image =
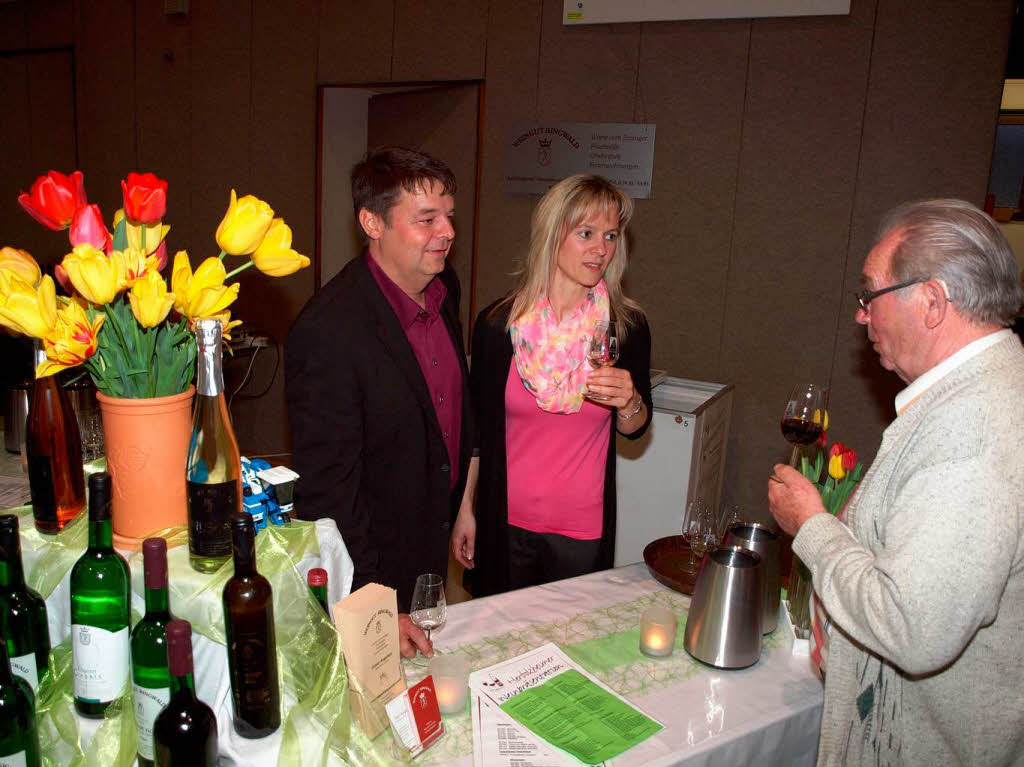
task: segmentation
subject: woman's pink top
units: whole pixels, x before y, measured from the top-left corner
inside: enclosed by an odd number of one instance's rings
[[[554,533],[581,540],[593,540],[602,536],[604,482],[609,441],[608,433],[611,410],[586,400],[579,412],[572,414],[549,413],[538,408],[534,397],[521,382],[513,358],[506,383],[505,398],[508,504],[508,524],[539,533]]]

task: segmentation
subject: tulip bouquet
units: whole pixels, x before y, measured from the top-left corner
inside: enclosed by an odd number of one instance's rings
[[[826,450],[827,440],[827,432],[823,432],[817,443],[819,448],[812,463],[805,454],[800,461],[800,472],[817,487],[821,495],[825,509],[834,516],[843,508],[861,477],[863,469],[854,450],[835,440]]]
[[[53,278],[43,274],[30,254],[10,247],[0,251],[0,325],[42,340],[48,358],[35,369],[38,378],[81,364],[102,393],[112,397],[135,398],[170,396],[187,390],[194,376],[196,350],[191,328],[195,320],[213,316],[221,321],[226,340],[240,320],[232,320],[229,308],[238,296],[239,284],[226,281],[253,265],[268,276],[285,276],[309,265],[309,259],[291,248],[292,231],[267,203],[250,195],[239,199],[232,189],[228,209],[215,234],[221,252],[204,260],[193,272],[187,252],[178,251],[171,266],[170,288],[161,273],[167,263],[166,237],[170,228],[161,222],[166,212],[167,182],[150,173],[131,173],[122,182],[123,206],[113,217],[113,233],[107,230],[98,206],[87,203],[82,172],[76,171],[69,176],[53,171],[35,180],[30,192],[19,195],[19,203],[32,217],[52,230],[68,230],[71,250],[55,270],[57,280],[70,295],[58,296]],[[250,256],[247,262],[228,272],[223,262],[226,256]]]
[[[824,413],[823,432],[817,443],[818,448],[813,462],[804,454],[801,459],[799,467],[801,473],[817,487],[827,512],[835,516],[843,509],[861,478],[863,467],[853,449],[836,440],[828,447],[828,411]],[[791,619],[798,638],[810,638],[812,634],[812,601],[813,587],[810,571],[798,557],[794,556],[788,591]],[[820,666],[820,653],[813,656]],[[820,646],[821,638],[816,636],[816,648]],[[814,421],[819,422],[818,412],[815,412]]]

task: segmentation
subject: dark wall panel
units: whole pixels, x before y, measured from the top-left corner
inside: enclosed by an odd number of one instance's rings
[[[87,193],[91,202],[99,204],[106,217],[121,206],[120,180],[131,170],[137,167],[135,75],[135,4],[129,0],[93,0],[75,4],[75,22],[77,129],[79,164],[85,175]]]
[[[324,0],[320,5],[320,15],[318,57],[318,83],[323,84],[347,84],[361,82],[383,82],[391,79],[392,42],[395,19],[394,0],[376,0],[370,3],[360,0]]]
[[[652,199],[637,201],[632,230],[633,256],[627,277],[628,287],[646,310],[653,332],[653,366],[668,368],[673,375],[704,380],[719,380],[721,343],[733,221],[750,29],[749,20],[645,25],[642,30],[640,69],[635,122],[657,124]]]
[[[488,4],[473,0],[448,0],[443,4],[428,0],[395,0],[393,64],[391,80],[399,81],[454,80],[477,79],[483,76],[487,9]]]
[[[873,457],[883,428],[894,418],[893,397],[904,385],[895,375],[882,370],[866,338],[866,330],[853,321],[861,266],[874,241],[876,227],[886,211],[905,200],[944,196],[960,197],[980,205],[984,198],[995,131],[1012,11],[1010,2],[933,3],[926,0],[879,0],[849,253],[845,274],[832,376],[831,408],[835,414],[836,436],[857,448],[866,461]]]
[[[138,165],[123,171],[151,172],[168,181],[168,208],[166,220],[172,227],[168,240],[171,258],[177,249],[189,249],[189,223],[192,217],[191,203],[192,185],[191,166],[192,124],[190,31],[186,16],[164,14],[162,4],[142,3],[137,6],[136,25],[137,44],[135,90],[138,108],[137,119]]]
[[[789,455],[778,427],[790,386],[804,379],[827,383],[834,349],[838,307],[848,243],[870,57],[874,8],[869,1],[855,4],[849,17],[755,20],[752,26],[741,154],[722,346],[721,378],[736,384],[725,496],[741,503],[755,516],[766,516],[764,478],[772,463]],[[841,79],[824,74],[842,72]]]

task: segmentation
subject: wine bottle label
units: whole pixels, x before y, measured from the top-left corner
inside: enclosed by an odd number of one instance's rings
[[[33,507],[33,513],[36,518],[52,521],[57,521],[56,497],[54,487],[51,457],[46,455],[40,456],[28,455],[27,460],[29,477],[30,495]]]
[[[10,658],[12,672],[26,680],[32,688],[34,694],[38,686],[38,672],[35,653],[31,652],[24,655]]]
[[[230,650],[233,663],[228,664],[231,674],[232,690],[236,707],[236,715],[240,715],[241,710],[261,709],[270,703],[271,697],[270,685],[276,682],[276,668],[271,670],[266,631],[232,632]],[[276,667],[276,657],[272,660]]]
[[[123,692],[129,676],[130,638],[128,626],[113,632],[98,627],[73,623],[71,631],[75,698],[83,701],[100,703],[112,701]]]
[[[238,484],[235,480],[221,483],[205,484],[194,482],[187,482],[189,532],[189,548],[192,555],[208,557],[228,557],[232,554],[231,531],[231,520],[239,511]]]
[[[0,767],[27,767],[27,757],[25,751],[20,751],[14,754],[4,756],[0,756]]]
[[[170,687],[156,688],[149,688],[134,684],[133,689],[133,695],[138,738],[138,754],[144,758],[151,760],[155,759],[154,750],[153,725],[158,714],[166,707],[170,700]]]

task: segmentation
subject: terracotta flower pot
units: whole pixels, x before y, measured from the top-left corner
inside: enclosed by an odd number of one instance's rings
[[[186,392],[177,395],[146,399],[126,399],[97,394],[102,414],[107,461],[112,480],[112,522],[115,546],[132,549],[139,540],[156,531],[187,523],[185,468],[191,425],[191,411],[195,388],[191,385]]]

